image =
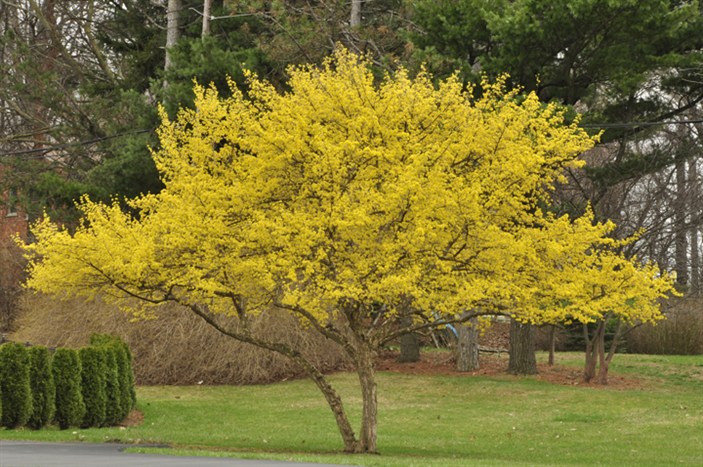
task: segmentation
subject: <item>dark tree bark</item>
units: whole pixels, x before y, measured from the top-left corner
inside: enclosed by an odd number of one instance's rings
[[[409,333],[400,337],[400,354],[397,360],[400,363],[405,363],[418,362],[420,359],[420,341],[419,336],[415,333]],[[408,315],[405,315],[400,318],[400,323],[402,327],[410,327],[412,324],[412,317]]]
[[[701,274],[701,269],[699,245],[699,222],[692,221],[690,228],[690,263],[691,267],[690,282],[691,293],[697,294],[700,290]],[[695,160],[689,161],[689,171],[690,199],[692,203],[697,203],[700,197],[700,193],[698,181],[697,165]]]
[[[508,373],[518,375],[532,375],[537,374],[536,358],[535,353],[535,345],[534,328],[532,325],[523,323],[513,319],[510,328],[510,337],[509,360]]]
[[[466,323],[456,325],[457,333],[456,360],[457,370],[464,372],[479,370],[479,344],[478,339],[479,335],[477,318],[473,318]]]
[[[674,216],[676,225],[674,242],[675,246],[675,260],[676,282],[679,287],[686,287],[688,284],[688,254],[686,221],[689,199],[687,195],[687,180],[686,160],[684,154],[677,154],[675,161],[676,185],[676,192],[675,211]]]
[[[556,338],[556,325],[549,325],[549,350],[548,365],[553,367],[555,358]]]

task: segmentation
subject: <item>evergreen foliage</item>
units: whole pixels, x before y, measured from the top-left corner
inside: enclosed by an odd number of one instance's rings
[[[81,391],[86,410],[81,424],[82,428],[102,426],[105,420],[106,412],[106,360],[104,348],[90,347],[80,348],[79,353],[82,368],[81,375]]]
[[[126,408],[126,412],[125,416],[128,415],[131,410],[136,407],[136,386],[133,368],[133,356],[126,343],[122,343],[121,347],[121,351],[124,355],[124,361],[125,363],[122,369],[123,390],[123,397],[129,396],[125,398],[126,402],[125,406]]]
[[[86,410],[81,391],[81,363],[77,350],[66,348],[58,348],[55,353],[52,364],[52,369],[56,390],[56,404],[55,421],[61,429],[66,429],[72,426],[77,426],[81,424]]]
[[[51,356],[47,348],[42,346],[29,347],[30,371],[30,382],[32,395],[33,407],[32,413],[27,423],[28,426],[34,429],[40,429],[52,421],[55,411],[55,387],[51,367]]]
[[[123,420],[124,416],[122,397],[120,390],[119,369],[117,362],[117,355],[118,351],[116,347],[112,346],[99,347],[104,352],[105,360],[105,388],[106,406],[105,417],[103,426],[113,426],[118,424]]]
[[[119,413],[119,421],[125,418],[136,405],[136,391],[134,375],[132,364],[132,356],[127,344],[118,337],[107,334],[95,334],[91,336],[90,343],[94,346],[100,346],[112,349],[113,350],[117,368],[117,378],[119,395],[118,398],[120,406]]]
[[[0,420],[2,425],[9,428],[17,428],[26,424],[32,413],[32,398],[30,384],[30,366],[29,355],[26,348],[22,345],[17,343],[7,343],[0,346],[0,382],[2,398],[2,416]]]

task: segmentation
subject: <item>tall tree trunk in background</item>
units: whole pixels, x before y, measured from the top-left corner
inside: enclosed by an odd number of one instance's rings
[[[679,152],[676,156],[675,163],[676,189],[676,196],[674,217],[675,219],[675,236],[674,240],[675,250],[675,270],[677,277],[676,282],[679,287],[685,287],[689,284],[688,277],[688,250],[687,243],[688,230],[686,226],[687,222],[687,209],[688,205],[687,186],[686,160],[683,153]]]
[[[701,289],[701,274],[700,253],[699,244],[700,240],[699,233],[701,219],[696,219],[691,222],[690,231],[690,259],[691,271],[690,280],[691,292],[697,294]],[[700,201],[700,187],[698,181],[696,158],[690,160],[688,169],[690,199],[693,206],[697,206]],[[700,216],[694,210],[692,216]]]
[[[456,364],[457,370],[462,372],[475,371],[479,369],[479,344],[478,339],[479,335],[478,326],[478,322],[476,318],[472,318],[466,323],[461,323],[456,325],[457,334],[456,357]]]
[[[203,7],[203,12],[202,29],[201,38],[209,37],[210,33],[210,24],[212,13],[212,0],[204,0]]]
[[[356,27],[361,25],[361,6],[362,0],[351,0],[351,4],[350,27]]]
[[[518,375],[530,375],[537,374],[537,368],[536,364],[534,327],[532,325],[523,323],[513,319],[510,328],[510,339],[509,358],[508,373]]]
[[[182,8],[182,4],[181,0],[168,0],[167,7],[167,33],[165,49],[165,61],[164,68],[167,72],[171,68],[172,64],[171,51],[170,53],[171,48],[175,46],[180,37],[180,32],[179,28],[180,22],[180,17]]]
[[[556,329],[557,329],[556,325],[549,325],[549,350],[548,365],[553,367],[555,359],[556,337]]]
[[[418,362],[420,359],[420,341],[419,336],[415,333],[408,333],[400,337],[400,352],[397,361],[401,363],[405,363]],[[412,326],[412,316],[406,314],[400,317],[400,323],[401,327],[406,328]]]

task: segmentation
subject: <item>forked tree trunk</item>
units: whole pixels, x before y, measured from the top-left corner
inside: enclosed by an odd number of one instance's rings
[[[334,389],[319,371],[310,371],[310,368],[306,368],[308,374],[322,392],[327,402],[335,417],[335,420],[343,440],[345,452],[354,453],[359,450],[359,441],[356,439],[355,434],[347,417],[340,397]]]
[[[456,358],[456,364],[457,370],[462,372],[475,371],[479,369],[479,344],[478,339],[479,335],[478,326],[478,322],[476,318],[472,318],[466,323],[456,325],[457,335]]]
[[[532,375],[537,374],[535,347],[534,329],[533,325],[522,323],[514,319],[512,319],[510,329],[510,337],[509,358],[508,373],[518,375]]]
[[[196,304],[189,304],[188,307],[198,316],[221,333],[238,341],[246,343],[275,352],[284,356],[299,365],[313,381],[323,394],[333,414],[344,443],[344,451],[349,453],[364,452],[364,447],[369,444],[368,440],[361,441],[357,439],[345,411],[341,398],[320,371],[298,351],[284,344],[267,342],[252,335],[248,331],[242,332],[224,327],[219,323],[208,310],[207,306]],[[369,426],[373,427],[373,431],[368,429],[363,433],[368,439],[372,435],[374,451],[376,447],[376,390],[373,366],[373,353],[369,351],[364,353],[362,347],[362,353],[357,352],[355,361],[361,382],[364,405],[364,420],[361,425],[367,425],[366,419],[371,420]],[[366,404],[368,398],[372,403]],[[371,414],[371,417],[366,417],[367,413]],[[364,388],[371,387],[370,391]],[[369,398],[367,394],[374,396]]]
[[[584,382],[588,383],[592,381],[596,374],[598,356],[602,350],[601,333],[604,338],[604,330],[605,324],[602,320],[597,326],[593,337],[589,336],[588,325],[583,323],[583,331],[586,344],[584,376],[583,375]]]
[[[584,333],[586,340],[586,361],[584,373],[584,382],[588,383],[595,380],[596,384],[608,385],[608,376],[609,366],[616,352],[618,343],[622,335],[623,326],[621,321],[618,321],[616,331],[607,354],[605,352],[605,339],[606,319],[598,322],[593,338],[589,336],[587,325],[584,325]]]

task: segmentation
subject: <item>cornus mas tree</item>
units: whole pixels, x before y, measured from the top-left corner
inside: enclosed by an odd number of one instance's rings
[[[180,302],[229,337],[278,352],[297,362],[322,391],[336,419],[347,452],[376,452],[377,399],[373,361],[376,349],[406,333],[493,313],[510,313],[524,321],[537,322],[561,319],[593,321],[614,310],[630,319],[655,320],[659,315],[656,300],[670,288],[670,280],[653,266],[639,265],[616,254],[616,243],[606,237],[612,225],[594,223],[590,213],[577,220],[553,216],[540,209],[563,168],[578,165],[575,156],[591,147],[594,141],[574,124],[565,124],[561,108],[541,104],[535,96],[506,91],[502,83],[484,84],[483,97],[474,101],[457,80],[451,78],[435,86],[427,73],[412,79],[403,70],[376,83],[365,60],[341,49],[321,67],[290,68],[290,92],[282,93],[251,75],[246,98],[232,83],[230,98],[219,98],[216,89],[195,86],[195,109],[183,109],[172,122],[164,114],[159,132],[162,148],[153,155],[166,188],[160,193],[130,200],[131,215],[119,207],[82,200],[83,221],[73,234],[44,219],[33,227],[37,242],[26,247],[31,260],[29,286],[45,292],[92,297],[98,293],[142,317],[163,302]],[[297,317],[298,325],[314,329],[341,346],[358,372],[363,403],[360,432],[351,427],[341,399],[326,379],[295,347],[256,333],[247,325],[252,316],[282,309]],[[414,319],[399,325],[397,315],[411,313]]]

